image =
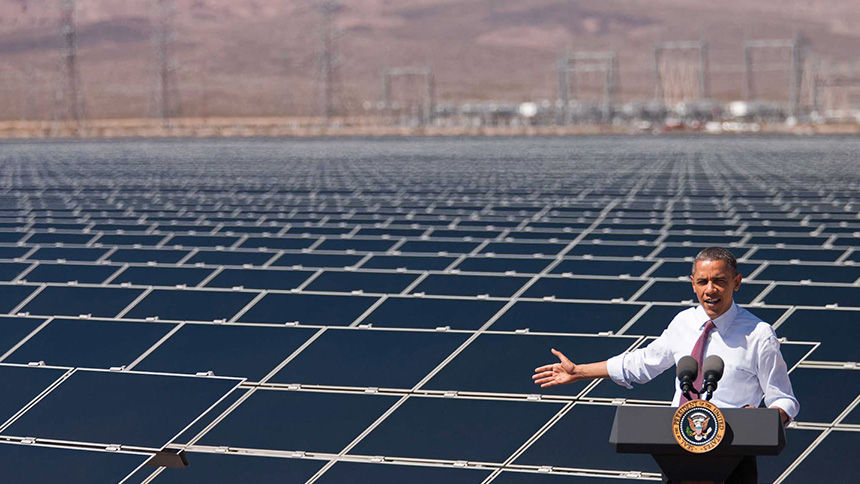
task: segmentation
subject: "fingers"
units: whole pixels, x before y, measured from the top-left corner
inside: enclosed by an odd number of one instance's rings
[[[545,388],[553,386],[559,385],[559,382],[552,380],[554,381],[551,381],[541,384],[541,388]]]
[[[544,371],[539,373],[537,372],[531,377],[535,380],[537,380],[543,378],[552,377],[554,373],[551,371]]]
[[[555,378],[551,376],[547,377],[545,377],[537,379],[535,379],[535,384],[537,384],[541,385],[551,381],[555,381]]]
[[[560,361],[564,363],[567,362],[569,363],[570,361],[564,354],[557,350],[553,348],[551,351],[555,356],[559,358]]]
[[[548,364],[535,369],[535,373],[550,371],[554,370],[553,369],[554,364]]]

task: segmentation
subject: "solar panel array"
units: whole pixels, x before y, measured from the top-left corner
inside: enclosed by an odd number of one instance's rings
[[[858,141],[850,139],[587,139],[427,140],[209,141],[6,144],[0,152],[0,365],[0,466],[10,482],[229,483],[233,482],[604,483],[659,480],[659,470],[648,456],[615,454],[607,439],[617,405],[669,405],[675,383],[671,370],[632,391],[603,380],[541,390],[530,381],[533,367],[553,361],[550,348],[562,350],[576,362],[596,361],[648,344],[695,297],[687,281],[692,258],[703,246],[728,245],[738,257],[745,279],[735,300],[775,326],[802,410],[781,456],[758,459],[761,482],[852,482],[856,476],[838,469],[860,444],[860,351],[857,344],[860,291]],[[187,449],[188,469],[145,466],[154,453],[164,449]]]

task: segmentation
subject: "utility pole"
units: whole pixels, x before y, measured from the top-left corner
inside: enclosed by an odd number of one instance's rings
[[[321,24],[319,30],[320,49],[317,60],[322,85],[323,105],[323,114],[327,124],[334,113],[335,84],[338,80],[338,73],[340,61],[336,52],[336,41],[339,34],[335,26],[335,19],[336,15],[342,7],[340,0],[319,0],[316,7],[321,16]]]
[[[176,9],[175,0],[155,0],[155,6],[153,37],[153,43],[155,51],[156,67],[156,83],[155,94],[157,115],[161,120],[164,127],[169,127],[171,118],[181,115],[181,109],[179,91],[177,80],[177,65],[174,55],[176,41],[175,24]]]
[[[55,117],[57,121],[68,120],[73,121],[79,129],[84,115],[84,104],[82,95],[76,49],[76,25],[75,16],[76,4],[75,0],[60,0],[61,12],[61,18],[59,31],[60,43],[60,57],[59,61],[60,83],[55,100]]]

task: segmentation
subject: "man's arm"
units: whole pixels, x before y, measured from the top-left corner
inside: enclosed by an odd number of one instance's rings
[[[585,380],[609,377],[606,361],[586,364],[575,364],[559,351],[552,349],[552,353],[559,358],[559,362],[542,366],[535,369],[535,373],[532,378],[536,384],[538,384],[543,388]]]

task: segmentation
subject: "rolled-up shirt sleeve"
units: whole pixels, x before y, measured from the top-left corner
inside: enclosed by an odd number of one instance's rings
[[[663,334],[646,347],[620,354],[607,360],[607,370],[611,380],[620,385],[632,389],[632,383],[644,384],[650,381],[675,364],[674,357],[669,344],[667,333],[665,330]]]
[[[766,406],[771,407],[775,406],[784,410],[792,421],[799,412],[799,403],[794,395],[788,373],[787,366],[781,354],[778,341],[775,334],[771,334],[760,343],[759,354],[756,373],[762,390],[764,394],[764,401]]]

